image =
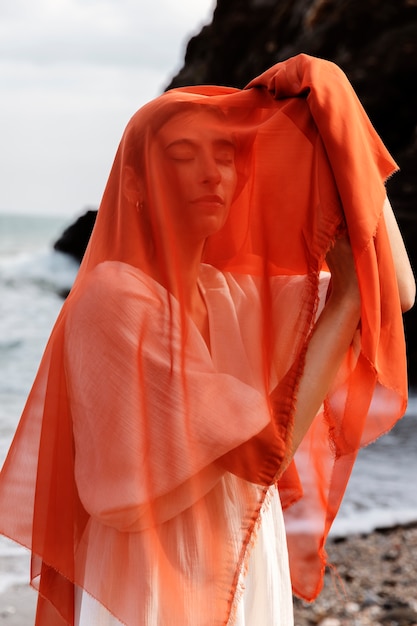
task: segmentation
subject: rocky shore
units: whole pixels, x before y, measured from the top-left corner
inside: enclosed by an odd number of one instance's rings
[[[330,561],[335,566],[336,571],[329,570],[326,574],[324,590],[314,604],[308,604],[295,599],[295,626],[417,626],[417,524],[408,526],[376,531],[368,535],[351,537],[329,541],[327,547]],[[36,593],[27,586],[13,588],[0,595],[0,626],[33,626],[36,600]],[[271,626],[264,624],[256,624],[252,626]]]
[[[410,526],[381,530],[362,536],[353,536],[328,542],[327,549],[330,561],[337,570],[327,570],[323,591],[314,604],[308,604],[295,599],[295,626],[417,626],[417,524]]]

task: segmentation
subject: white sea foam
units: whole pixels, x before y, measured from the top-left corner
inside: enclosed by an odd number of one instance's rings
[[[9,588],[15,585],[26,584],[29,582],[30,574],[30,555],[29,551],[1,536],[0,537],[0,594]]]
[[[330,537],[343,537],[348,535],[363,534],[368,534],[377,529],[391,528],[397,526],[404,526],[417,521],[417,508],[373,508],[365,511],[352,513],[348,515],[343,509],[336,519],[330,532]]]
[[[68,255],[63,253],[48,249],[45,249],[30,253],[26,253],[22,252],[16,255],[0,258],[0,280],[7,285],[22,288],[30,284],[45,288],[64,292],[70,289],[77,273],[79,265],[75,259]]]

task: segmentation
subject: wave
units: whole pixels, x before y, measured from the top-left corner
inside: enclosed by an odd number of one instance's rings
[[[5,537],[0,536],[0,594],[16,585],[27,584],[30,570],[30,552],[26,549]],[[0,613],[0,621],[1,619],[1,611]]]
[[[406,526],[417,523],[417,508],[389,508],[380,508],[373,508],[363,512],[356,512],[349,515],[342,515],[337,516],[330,531],[330,538],[341,538],[346,536],[359,534],[366,535],[378,530],[402,526]]]
[[[22,253],[13,256],[0,259],[0,281],[5,285],[11,287],[19,287],[31,284],[57,292],[64,295],[69,291],[75,279],[79,266],[78,262],[69,255],[64,253],[49,249],[45,249],[30,253]]]

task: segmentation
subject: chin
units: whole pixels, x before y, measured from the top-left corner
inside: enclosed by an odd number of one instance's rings
[[[226,216],[211,216],[203,220],[205,225],[201,229],[201,234],[204,239],[219,232],[223,227],[226,221]]]

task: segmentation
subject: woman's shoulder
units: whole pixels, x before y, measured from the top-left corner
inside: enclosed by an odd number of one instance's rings
[[[118,261],[112,261],[108,260],[100,263],[92,269],[86,277],[87,280],[95,284],[99,287],[112,287],[116,289],[122,289],[129,286],[134,286],[137,288],[150,289],[155,282],[152,278],[140,269],[124,262]]]
[[[138,319],[141,313],[146,313],[150,306],[155,313],[162,304],[162,299],[159,285],[149,276],[139,269],[125,263],[114,261],[105,261],[93,268],[80,282],[68,302],[67,319],[77,322],[87,317],[99,323],[103,316],[108,320],[115,318],[120,322],[130,317]]]
[[[140,296],[157,298],[161,288],[155,280],[140,269],[126,263],[118,261],[104,261],[91,270],[84,279],[81,290],[83,294],[88,295],[92,297],[117,299],[121,297],[131,296],[136,297]]]

